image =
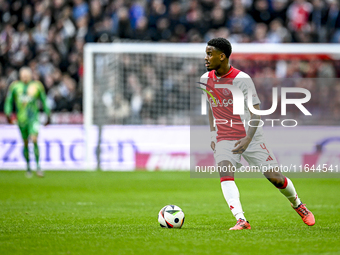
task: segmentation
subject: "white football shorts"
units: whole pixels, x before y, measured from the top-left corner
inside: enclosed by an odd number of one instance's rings
[[[250,167],[259,167],[260,171],[264,165],[263,170],[278,166],[277,160],[273,153],[267,145],[263,137],[260,139],[251,141],[247,149],[241,154],[232,154],[232,150],[237,147],[233,147],[238,140],[224,140],[217,142],[214,153],[215,160],[217,164],[224,160],[228,160],[238,169],[242,168],[241,159],[241,155],[242,155],[247,162],[248,162]]]

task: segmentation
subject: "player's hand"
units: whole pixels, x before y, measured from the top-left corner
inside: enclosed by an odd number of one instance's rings
[[[213,140],[211,143],[211,147],[214,152],[215,150],[215,142]]]
[[[241,154],[246,150],[249,145],[251,141],[251,138],[247,136],[239,140],[235,143],[234,147],[236,147],[236,148],[232,150],[233,154]]]
[[[6,115],[7,120],[9,124],[13,124],[13,122],[10,116]]]
[[[51,123],[51,119],[49,115],[45,124],[45,126],[49,125]]]

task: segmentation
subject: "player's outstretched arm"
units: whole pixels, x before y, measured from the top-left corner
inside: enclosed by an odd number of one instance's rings
[[[251,113],[251,123],[256,123],[252,126],[249,126],[246,137],[243,138],[236,142],[235,145],[236,148],[232,150],[233,154],[241,154],[246,150],[250,143],[257,129],[257,127],[260,123],[260,115],[258,115]],[[260,106],[258,103],[257,105],[253,105],[256,110],[260,110]]]
[[[4,106],[4,110],[7,120],[9,124],[13,124],[11,119],[11,115],[13,110],[13,103],[14,91],[14,87],[13,82],[9,87],[6,98]]]
[[[51,123],[50,113],[51,115],[50,109],[47,104],[46,95],[45,90],[42,84],[39,81],[39,93],[40,99],[42,103],[44,112],[47,114],[47,122],[44,124],[47,125]]]

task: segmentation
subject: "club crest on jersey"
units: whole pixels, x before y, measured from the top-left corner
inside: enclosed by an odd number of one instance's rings
[[[231,93],[229,89],[225,88],[223,90],[223,94],[227,96]]]

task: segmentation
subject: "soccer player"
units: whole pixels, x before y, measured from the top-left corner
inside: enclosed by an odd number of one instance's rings
[[[31,178],[32,174],[29,162],[29,146],[28,148],[29,139],[31,139],[34,145],[34,151],[37,168],[37,172],[36,173],[39,178],[44,176],[39,163],[39,149],[37,141],[39,125],[38,114],[39,111],[38,106],[38,100],[42,101],[43,108],[48,117],[46,125],[50,123],[50,110],[46,103],[46,96],[44,88],[40,81],[32,81],[32,72],[30,68],[26,67],[22,67],[19,72],[20,80],[14,82],[10,85],[6,99],[4,108],[7,119],[10,124],[14,124],[11,118],[13,101],[14,100],[17,112],[17,121],[24,143],[23,153],[27,163],[27,169],[26,176]]]
[[[240,167],[241,154],[250,166],[256,166],[261,169],[266,178],[289,200],[293,208],[301,217],[304,223],[310,226],[315,225],[315,220],[314,216],[301,201],[297,194],[292,181],[281,173],[274,155],[267,145],[264,138],[262,128],[256,126],[259,126],[260,116],[252,113],[246,106],[244,110],[244,115],[233,115],[233,97],[231,91],[227,88],[223,88],[223,84],[229,84],[236,87],[243,92],[245,103],[242,105],[247,106],[247,97],[252,97],[253,108],[260,110],[260,101],[257,95],[255,87],[249,75],[235,68],[229,64],[229,60],[232,50],[230,42],[223,38],[216,38],[210,40],[207,44],[205,61],[208,72],[202,75],[201,80],[201,88],[206,89],[210,92],[205,94],[210,105],[209,110],[209,117],[211,136],[211,147],[214,152],[215,161],[219,168],[220,178],[223,195],[237,221],[236,225],[229,230],[252,229],[249,223],[246,219],[241,205],[239,191],[234,181],[234,170]],[[251,89],[252,94],[248,95],[248,89]],[[246,123],[251,120],[251,127]],[[227,122],[217,120],[229,120]]]

